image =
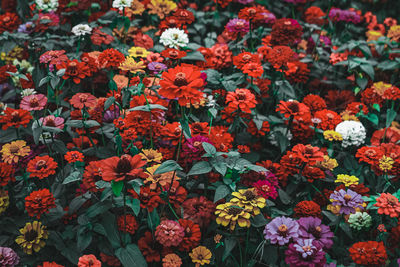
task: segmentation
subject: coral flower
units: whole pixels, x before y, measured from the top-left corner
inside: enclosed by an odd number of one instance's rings
[[[29,111],[36,110],[42,110],[45,106],[47,102],[47,98],[45,95],[41,94],[37,94],[35,95],[30,95],[23,97],[22,101],[21,99],[20,107],[25,110]]]
[[[242,70],[243,72],[244,73],[249,75],[250,77],[257,78],[261,77],[264,71],[262,65],[258,63],[252,63],[252,62],[244,65]]]
[[[23,157],[28,156],[31,150],[29,146],[26,146],[26,142],[22,140],[18,140],[4,145],[3,146],[0,152],[2,153],[2,159],[4,162],[9,164],[16,163]]]
[[[200,91],[204,85],[204,81],[201,77],[201,72],[196,69],[195,66],[187,65],[180,65],[176,67],[167,71],[162,74],[163,79],[159,82],[161,87],[158,92],[162,96],[169,99],[178,99],[179,105],[184,106],[188,104],[199,103],[203,97],[203,93]]]
[[[240,109],[242,112],[247,113],[251,113],[251,108],[255,108],[257,103],[255,99],[254,93],[253,95],[250,91],[250,90],[242,88],[243,89],[236,89],[235,92],[228,92],[228,94],[226,97],[226,102],[228,105],[227,109],[231,112],[235,111]]]
[[[55,203],[55,199],[52,193],[46,188],[45,189],[34,191],[28,196],[25,199],[25,207],[30,217],[36,216],[38,220],[39,219],[43,213],[48,213],[50,209],[51,209],[56,207]]]
[[[30,177],[36,177],[40,179],[46,178],[47,177],[56,173],[55,171],[58,166],[57,162],[54,161],[54,159],[46,155],[47,156],[37,156],[33,159],[29,161],[27,168],[27,171],[30,172]]]
[[[136,178],[140,178],[145,179],[148,175],[141,169],[147,162],[142,160],[140,155],[131,156],[126,154],[119,157],[113,157],[103,160],[103,166],[102,179],[107,182],[114,181],[116,182],[126,180],[131,180]]]
[[[178,246],[182,241],[185,234],[184,233],[184,228],[177,222],[170,220],[163,220],[157,227],[155,232],[155,236],[158,242],[164,246],[167,247],[174,246]]]
[[[97,98],[91,94],[89,93],[77,93],[69,101],[72,106],[78,109],[83,109],[84,107],[89,108],[95,107],[97,104]]]
[[[377,207],[378,207],[378,214],[381,214],[390,215],[390,217],[398,217],[400,214],[400,204],[398,199],[393,195],[389,193],[381,193],[381,194],[376,200],[377,202],[373,205]]]
[[[194,248],[190,254],[189,252],[189,256],[191,257],[193,264],[194,262],[196,267],[197,267],[201,265],[209,264],[211,259],[212,255],[211,251],[206,247],[204,246],[199,246],[195,248]]]
[[[81,80],[88,76],[90,76],[90,70],[86,63],[82,62],[77,61],[79,60],[73,59],[75,60],[69,60],[66,62],[61,62],[57,65],[56,66],[58,70],[63,69],[65,69],[65,74],[61,77],[65,80],[72,78],[74,82],[74,83],[79,84]]]
[[[78,265],[76,266],[81,267],[101,267],[102,264],[101,263],[93,254],[88,254],[90,255],[83,255],[83,256],[79,258]]]
[[[25,227],[19,230],[22,235],[18,236],[16,239],[16,243],[22,247],[23,251],[27,254],[31,255],[34,252],[32,251],[37,252],[42,248],[45,246],[45,241],[43,240],[48,238],[48,233],[45,226],[40,222],[36,221],[35,221],[31,223],[26,223]]]

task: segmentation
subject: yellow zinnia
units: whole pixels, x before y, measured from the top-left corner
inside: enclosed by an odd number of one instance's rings
[[[221,224],[222,226],[227,227],[229,226],[229,229],[233,231],[235,228],[237,223],[238,223],[240,227],[247,227],[249,228],[251,226],[250,219],[252,210],[251,210],[237,206],[236,204],[231,202],[226,202],[228,203],[217,205],[215,213],[217,216],[216,220],[217,224]]]
[[[45,246],[45,241],[42,239],[47,239],[48,237],[48,233],[45,226],[43,226],[41,222],[37,221],[35,221],[31,223],[26,223],[25,227],[20,229],[20,231],[21,235],[16,238],[16,243],[20,245],[25,253],[29,255],[33,253],[33,251],[37,252],[42,248]]]
[[[343,139],[342,135],[339,133],[335,131],[331,130],[327,130],[323,132],[323,135],[326,140],[333,141],[342,141]]]
[[[162,153],[158,152],[157,150],[151,149],[142,149],[142,153],[138,154],[142,157],[142,160],[146,160],[148,164],[149,163],[161,163],[162,158]]]
[[[347,187],[353,185],[358,185],[359,183],[359,178],[356,178],[358,177],[352,175],[352,176],[344,174],[341,174],[337,175],[337,180],[336,178],[335,183],[342,183]]]
[[[337,160],[329,157],[328,155],[324,155],[324,160],[319,162],[317,162],[316,166],[328,170],[332,171],[334,169],[339,166],[338,165]]]
[[[144,48],[142,47],[131,47],[128,51],[130,57],[136,58],[139,57],[145,58],[151,53]]]
[[[30,151],[31,151],[29,146],[26,146],[26,142],[22,140],[18,140],[4,145],[3,146],[0,152],[2,153],[2,158],[3,162],[10,164],[18,162],[20,158],[29,155]]]
[[[204,246],[199,246],[195,248],[194,248],[190,254],[189,252],[189,256],[191,257],[193,263],[195,263],[196,267],[202,265],[209,264],[211,259],[212,255],[211,251],[206,247]]]
[[[266,205],[266,200],[264,197],[257,195],[256,190],[255,188],[250,188],[246,189],[242,189],[238,191],[240,192],[233,192],[231,195],[235,197],[229,201],[231,202],[238,206],[250,211],[253,215],[257,215],[260,214],[260,208],[264,208]]]
[[[163,187],[167,185],[171,182],[173,175],[174,177],[174,172],[172,171],[160,174],[154,174],[154,173],[158,168],[161,164],[157,164],[150,167],[146,168],[147,173],[149,174],[147,178],[145,179],[144,184],[149,185],[150,189],[154,190],[157,189],[157,188],[159,184],[162,188]],[[175,176],[173,180],[176,181],[180,180],[180,179],[175,172]]]
[[[379,161],[379,167],[382,171],[386,172],[393,168],[393,164],[396,162],[390,157],[388,157],[384,155]]]
[[[9,205],[9,199],[8,192],[4,190],[0,189],[0,214],[1,214],[6,210]]]
[[[136,62],[132,57],[127,57],[123,63],[122,62],[119,68],[120,69],[124,71],[130,71],[131,73],[135,73],[139,72],[142,73],[146,72],[144,70],[146,66],[145,65],[143,61]]]

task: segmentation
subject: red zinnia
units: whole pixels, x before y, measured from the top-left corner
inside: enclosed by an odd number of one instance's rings
[[[21,127],[26,127],[33,118],[29,111],[24,110],[22,109],[18,109],[8,108],[4,111],[4,115],[0,117],[0,123],[4,125],[2,125],[2,130],[6,130],[10,127],[14,127],[17,128],[23,126]]]
[[[156,208],[160,205],[158,204],[164,203],[164,202],[160,197],[160,190],[158,189],[155,191],[153,191],[148,186],[142,187],[141,186],[140,195],[138,195],[133,189],[129,189],[128,192],[129,193],[135,198],[140,200],[140,207],[144,209],[146,209],[147,208],[149,212],[151,212]]]
[[[179,220],[180,225],[184,228],[184,231],[185,235],[178,248],[178,250],[183,251],[189,251],[198,245],[200,241],[201,237],[201,233],[199,225],[190,220],[180,219]]]
[[[325,110],[317,111],[313,116],[319,120],[317,127],[323,130],[334,130],[337,125],[341,122],[342,122],[342,118],[335,112],[330,110],[324,109]]]
[[[297,217],[307,217],[311,216],[313,217],[317,217],[321,218],[321,209],[319,205],[316,202],[312,201],[302,201],[298,203],[297,203],[294,209],[295,215]]]
[[[65,156],[64,154],[65,161],[66,159],[68,163],[81,162],[83,162],[84,158],[84,156],[81,152],[77,151],[68,151]]]
[[[140,155],[131,156],[126,154],[119,157],[113,157],[103,160],[103,168],[102,179],[107,182],[114,181],[116,182],[126,180],[131,180],[137,178],[146,178],[147,174],[141,169],[147,162],[142,160]]]
[[[124,215],[119,216],[117,220],[118,229],[123,232],[126,232],[133,235],[138,228],[139,226],[134,216],[130,214],[126,214],[125,218]]]
[[[291,45],[298,41],[301,37],[303,33],[302,31],[302,27],[300,25],[296,20],[292,19],[285,18],[281,18],[281,19],[276,20],[272,28],[271,35],[273,44],[280,45]]]
[[[364,242],[359,242],[354,244],[349,248],[350,256],[355,263],[360,265],[373,266],[382,266],[386,264],[387,256],[386,250],[383,242],[371,241]]]
[[[18,15],[14,13],[7,12],[4,14],[0,15],[0,34],[6,31],[11,32],[12,32],[19,27],[18,26],[21,24],[21,21],[18,16]]]
[[[14,167],[11,165],[7,163],[0,162],[0,186],[5,186],[11,181],[15,181],[14,172]]]
[[[169,99],[174,99],[178,98],[178,102],[180,106],[185,106],[189,104],[199,103],[203,97],[203,93],[200,91],[204,85],[204,81],[201,77],[201,72],[197,70],[194,66],[188,65],[180,65],[163,73],[162,76],[163,79],[159,82],[161,87],[158,92],[160,95]]]
[[[244,65],[248,64],[249,63],[259,63],[260,61],[259,56],[251,53],[249,52],[243,52],[233,57],[233,63],[238,69],[242,69]]]
[[[175,60],[178,59],[185,57],[188,54],[184,51],[180,51],[176,49],[171,48],[167,48],[169,49],[166,49],[161,52],[161,56]]]
[[[98,61],[100,66],[104,68],[115,67],[115,68],[119,67],[121,63],[125,61],[125,57],[122,53],[115,49],[111,48],[103,51],[98,57]]]
[[[95,107],[97,104],[97,98],[91,94],[89,93],[77,93],[69,101],[72,106],[78,109],[83,109],[84,107],[89,108]]]
[[[243,73],[248,74],[250,77],[257,78],[261,77],[264,71],[262,65],[258,63],[251,62],[246,64],[245,64],[242,69]]]
[[[55,199],[52,193],[46,188],[45,189],[34,191],[28,196],[25,199],[25,207],[30,217],[36,216],[38,220],[39,219],[43,213],[48,213],[50,209],[51,209],[56,207],[55,203]]]
[[[257,103],[255,99],[254,93],[253,95],[250,91],[250,90],[242,88],[243,89],[236,89],[235,92],[228,92],[228,93],[226,97],[226,103],[228,104],[227,108],[229,111],[227,112],[233,112],[240,109],[242,112],[247,113],[251,113],[251,108],[255,108]]]
[[[102,180],[102,161],[91,161],[85,168],[83,175],[83,179],[82,182],[86,189],[90,191],[95,192],[100,191],[97,188],[95,183],[100,180]]]
[[[36,177],[40,179],[46,178],[47,177],[56,173],[55,170],[58,166],[57,162],[54,161],[54,159],[46,155],[47,156],[37,156],[33,159],[29,161],[27,168],[27,171],[30,172],[30,177]]]
[[[90,70],[88,66],[84,62],[80,62],[76,59],[72,60],[68,60],[67,62],[61,62],[57,65],[56,66],[58,70],[63,69],[65,69],[65,74],[61,77],[65,80],[72,78],[74,82],[74,83],[79,84],[81,80],[88,76],[90,76]]]

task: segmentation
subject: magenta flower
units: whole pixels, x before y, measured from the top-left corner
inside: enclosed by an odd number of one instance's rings
[[[249,31],[249,22],[243,19],[234,18],[236,19],[232,19],[227,23],[226,28],[229,32],[241,32],[245,33]]]
[[[271,199],[269,198],[275,199],[278,195],[277,189],[276,188],[270,181],[266,180],[260,180],[255,183],[252,185],[256,188],[257,194],[265,198],[266,199]]]
[[[299,238],[306,239],[312,239],[324,249],[328,249],[332,247],[333,243],[332,238],[333,240],[334,234],[330,230],[329,226],[327,226],[321,223],[321,219],[314,217],[302,217],[297,221],[300,227],[300,231]]]
[[[288,248],[285,252],[286,257],[285,261],[289,266],[294,267],[303,267],[305,266],[320,267],[324,266],[325,262],[326,262],[325,253],[322,249],[321,246],[311,239],[300,239],[295,243],[290,244]]]
[[[274,244],[284,245],[290,242],[290,239],[297,240],[299,236],[299,226],[297,222],[293,219],[282,216],[275,218],[270,222],[266,226],[264,230],[265,239],[270,240],[271,243]]]
[[[5,267],[13,267],[17,265],[19,263],[20,259],[19,257],[13,249],[6,247],[0,247],[0,266]]]
[[[36,95],[32,95],[24,96],[20,104],[20,108],[26,110],[26,111],[41,110],[44,108],[47,102],[47,98],[45,95],[41,94],[34,94]]]
[[[362,196],[355,192],[349,189],[346,191],[342,189],[338,190],[340,191],[335,191],[330,195],[330,199],[332,199],[333,200],[332,205],[335,206],[340,206],[340,211],[338,211],[342,214],[343,213],[347,215],[351,213],[355,213],[355,209],[358,208],[363,208],[362,205],[363,201]]]

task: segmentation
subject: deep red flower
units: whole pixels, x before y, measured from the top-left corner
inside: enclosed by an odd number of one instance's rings
[[[146,165],[146,161],[141,160],[141,156],[139,155],[131,156],[126,154],[119,157],[113,157],[103,160],[103,164],[102,179],[109,182],[112,181],[118,182],[119,181],[136,179],[137,178],[141,178],[143,179],[147,177],[147,174],[140,168]]]
[[[126,216],[122,215],[118,216],[117,223],[119,231],[126,232],[132,235],[135,234],[136,230],[138,229],[139,225],[136,220],[136,219],[133,215],[129,214],[126,214]]]
[[[272,27],[271,35],[272,39],[272,43],[275,45],[292,45],[299,41],[300,40],[303,33],[302,30],[303,30],[299,23],[296,20],[287,18],[282,18],[277,20],[276,20],[273,26]]]
[[[4,14],[0,15],[0,34],[1,34],[6,31],[11,32],[12,32],[17,29],[20,24],[21,24],[21,20],[19,19],[18,15],[14,13],[7,12]]]
[[[20,127],[26,127],[33,118],[29,111],[24,110],[22,109],[18,109],[8,108],[4,111],[4,115],[0,116],[0,124],[2,124],[2,130],[6,130],[11,127],[19,128]]]
[[[141,187],[140,194],[139,196],[133,189],[129,189],[128,191],[132,196],[132,197],[140,200],[140,207],[143,209],[148,209],[149,212],[151,212],[161,204],[165,202],[160,198],[160,191],[158,188],[156,191],[152,191],[149,186],[143,186],[145,187]]]
[[[107,266],[116,267],[122,266],[121,265],[121,263],[117,257],[110,255],[104,254],[106,253],[101,252],[100,254],[100,258],[102,262],[107,264]]]
[[[0,186],[5,186],[11,181],[15,181],[14,172],[15,171],[13,166],[7,163],[1,162],[0,163]]]
[[[52,193],[46,188],[40,190],[34,191],[28,196],[25,199],[25,208],[28,213],[28,215],[32,217],[35,216],[39,219],[43,213],[48,213],[50,209],[51,209],[56,207],[55,203],[55,199]]]
[[[349,248],[350,256],[355,263],[360,265],[373,266],[384,266],[388,257],[383,242],[371,241],[366,241],[364,242],[358,242],[354,244]]]
[[[305,96],[302,102],[303,103],[307,106],[308,106],[312,114],[313,113],[327,108],[326,103],[324,99],[317,95],[311,94],[307,94],[309,95]]]
[[[167,48],[169,49],[166,49],[161,52],[161,56],[175,60],[185,57],[188,54],[184,51],[182,51],[175,49],[171,48]]]
[[[46,155],[44,156],[37,156],[28,162],[27,171],[30,172],[30,177],[36,177],[40,179],[46,178],[47,177],[56,173],[55,171],[58,166],[57,162],[55,162],[53,158]]]
[[[301,202],[297,203],[294,209],[295,214],[293,215],[296,217],[309,217],[309,216],[322,218],[321,211],[321,209],[319,205],[313,201],[299,201]]]
[[[199,196],[201,197],[197,197],[185,200],[182,206],[184,212],[183,215],[184,219],[188,219],[199,225],[201,227],[207,227],[214,218],[215,204],[203,196]],[[180,212],[178,209],[178,213]]]
[[[334,130],[335,128],[342,120],[341,116],[335,112],[331,110],[324,109],[324,110],[317,111],[314,115],[314,119],[315,118],[319,120],[316,127],[321,129],[324,130]]]

